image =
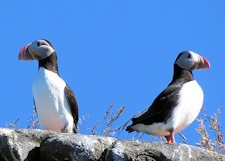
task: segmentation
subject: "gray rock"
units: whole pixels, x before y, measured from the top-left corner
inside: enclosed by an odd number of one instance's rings
[[[189,161],[187,160],[196,161],[200,160],[209,161],[225,161],[225,156],[216,153],[192,146],[183,144],[177,144],[155,143],[150,142],[128,141],[124,141],[109,137],[94,136],[90,135],[70,134],[64,134],[43,130],[34,130],[28,129],[18,130],[1,128],[0,131],[0,161],[71,161]]]
[[[70,160],[79,161],[89,161],[100,160],[100,159],[103,154],[105,149],[109,148],[116,139],[115,139],[108,137],[90,136],[75,134],[77,135],[61,134],[59,135],[48,139],[41,144],[40,150],[41,160],[54,161],[58,161],[56,160],[63,161]]]
[[[106,159],[107,160],[128,161],[187,161],[191,160],[196,161],[201,160],[208,161],[219,160],[217,161],[224,159],[225,161],[225,156],[220,155],[216,153],[195,147],[190,145],[180,144],[172,144],[162,143],[150,142],[128,141],[117,141],[116,143],[115,141],[113,146],[107,150]]]
[[[34,160],[34,156],[36,159],[38,154],[37,149],[36,147],[39,147],[43,140],[44,140],[54,134],[54,132],[47,131],[43,130],[20,130],[6,129],[2,128],[4,129],[0,129],[0,158],[1,160],[10,161],[21,161],[25,160],[27,161]]]

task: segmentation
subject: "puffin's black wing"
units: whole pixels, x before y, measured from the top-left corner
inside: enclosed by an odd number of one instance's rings
[[[73,117],[74,121],[74,125],[75,125],[74,129],[74,133],[77,133],[77,129],[78,117],[78,105],[76,101],[76,99],[73,92],[67,84],[65,88],[66,89],[64,89],[66,97],[67,97],[68,103],[70,107],[71,113]]]
[[[178,84],[180,85],[170,85],[161,93],[159,95],[154,101],[148,110],[143,114],[137,118],[134,118],[132,119],[133,123],[131,126],[141,123],[142,124],[149,125],[153,123],[162,122],[166,122],[167,120],[171,115],[171,113],[174,108],[177,104],[178,102],[179,92],[182,87],[182,85]]]

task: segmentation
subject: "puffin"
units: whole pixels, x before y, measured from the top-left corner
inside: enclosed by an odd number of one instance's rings
[[[44,39],[40,39],[33,42],[29,44],[24,46],[20,51],[18,57],[19,60],[23,60],[27,61],[38,60],[38,72],[37,76],[33,82],[32,87],[32,92],[34,100],[34,105],[37,112],[40,124],[41,129],[51,130],[62,133],[77,133],[78,115],[78,105],[74,94],[70,87],[66,83],[60,76],[59,74],[57,60],[57,55],[55,50],[52,44],[48,40]]]
[[[142,114],[138,117],[132,119],[132,124],[126,128],[129,133],[134,131],[146,133],[146,134],[156,136],[165,136],[167,143],[175,143],[174,134],[184,129],[194,121],[198,115],[201,109],[203,104],[204,94],[202,89],[198,83],[194,78],[192,71],[195,70],[202,69],[202,70],[210,68],[210,64],[208,60],[202,56],[192,51],[182,51],[177,57],[174,64],[174,71],[172,80],[169,84],[155,99],[149,108]]]

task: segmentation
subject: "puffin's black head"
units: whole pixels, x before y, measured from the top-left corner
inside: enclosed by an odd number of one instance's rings
[[[42,39],[41,40],[37,40],[23,47],[19,53],[19,60],[27,60],[25,61],[34,60],[38,60],[39,64],[39,68],[42,67],[43,67],[58,74],[57,56],[55,50],[52,45],[48,40]]]
[[[42,60],[52,55],[55,51],[53,47],[49,41],[47,40],[41,39],[43,40],[37,40],[23,47],[19,53],[19,60]]]
[[[210,68],[210,64],[208,60],[205,58],[191,51],[184,51],[180,53],[177,58],[175,62],[175,65],[178,65],[180,68],[191,71],[192,70],[202,69],[206,69]]]

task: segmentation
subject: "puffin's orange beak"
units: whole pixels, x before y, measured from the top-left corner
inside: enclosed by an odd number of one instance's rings
[[[23,47],[20,51],[18,57],[19,60],[34,60],[34,58],[35,58],[33,53],[31,54],[28,50],[29,45],[27,45]]]
[[[25,46],[20,50],[18,58],[20,60],[26,60],[25,55],[26,51],[28,47],[28,45]]]
[[[208,60],[206,58],[202,57],[204,63],[202,64],[204,64],[203,67],[205,69],[206,69],[210,68],[210,64]]]
[[[204,57],[203,56],[199,56],[199,60],[197,64],[196,65],[195,69],[209,69],[210,68],[210,64],[208,60]]]

